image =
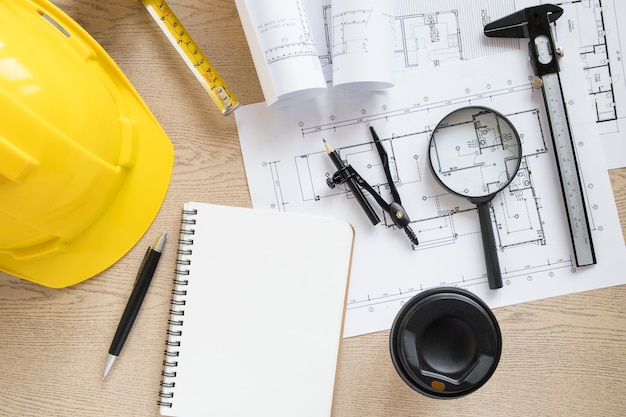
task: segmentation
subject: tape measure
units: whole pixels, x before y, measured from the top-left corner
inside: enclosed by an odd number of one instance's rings
[[[217,71],[203,53],[169,6],[164,0],[140,0],[196,77],[221,111],[223,115],[228,115],[238,107],[239,103],[235,97],[231,92]]]
[[[553,139],[559,173],[561,182],[577,266],[585,266],[595,264],[596,260],[591,235],[591,229],[583,193],[583,188],[581,180],[567,113],[565,107],[559,73],[541,75],[542,90]]]

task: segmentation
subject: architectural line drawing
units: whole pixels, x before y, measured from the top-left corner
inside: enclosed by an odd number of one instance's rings
[[[371,10],[353,10],[338,14],[333,16],[332,22],[333,26],[333,57],[354,53],[367,53],[368,38],[364,30],[365,26],[367,25],[371,15]]]
[[[329,89],[322,97],[296,108],[271,111],[262,103],[243,107],[237,114],[241,144],[254,208],[340,217],[350,222],[356,230],[355,251],[344,333],[346,337],[389,328],[400,306],[419,291],[441,285],[459,286],[471,289],[493,307],[610,285],[626,278],[614,274],[625,251],[612,194],[593,117],[588,112],[588,92],[584,87],[584,76],[576,53],[562,67],[562,78],[580,163],[594,242],[600,262],[592,267],[577,268],[575,264],[542,93],[531,88],[532,71],[518,41],[517,48],[505,48],[507,53],[420,65],[398,75],[398,87],[374,94]],[[502,290],[488,290],[476,207],[465,198],[447,193],[435,180],[428,161],[428,145],[431,132],[446,113],[463,106],[487,106],[507,116],[521,136],[523,157],[517,176],[491,203],[491,217],[504,284]],[[380,211],[381,224],[373,227],[347,188],[340,185],[331,190],[325,180],[336,171],[324,150],[322,138],[334,147],[345,162],[350,164],[388,201],[388,185],[366,124],[374,126],[388,154],[392,176],[420,244],[412,247],[394,228],[395,224]],[[456,0],[401,1],[408,5],[403,16],[425,16],[437,11],[427,7],[445,3],[440,12],[457,10],[463,54],[473,55],[464,27],[469,5]],[[499,9],[489,8],[496,0],[477,0],[486,11],[473,14],[477,23],[509,13],[501,7],[520,6],[506,0]],[[572,42],[579,39],[577,32],[570,32],[567,18],[559,39],[570,51]],[[485,49],[498,49],[485,43]]]
[[[396,72],[418,72],[426,68],[455,64],[461,61],[499,54],[514,50],[525,50],[527,40],[502,38],[485,40],[481,29],[486,23],[524,8],[546,2],[534,0],[484,0],[469,2],[458,0],[395,0],[395,23],[394,64]],[[578,44],[576,48],[586,72],[587,87],[594,106],[590,109],[605,144],[609,167],[626,166],[626,139],[619,133],[625,130],[623,116],[626,112],[626,65],[621,45],[626,32],[618,28],[619,16],[626,17],[626,6],[618,4],[617,0],[572,0],[554,3],[565,9],[567,22],[556,26],[562,38],[569,31],[575,32]],[[326,40],[317,49],[328,82],[332,84],[332,21],[331,6],[328,0],[308,0],[307,7],[322,16],[319,20],[322,35],[317,38]],[[567,54],[576,53],[575,49],[566,51]]]
[[[400,45],[394,51],[406,68],[413,68],[421,65],[440,66],[445,60],[463,60],[461,37],[457,10],[448,12],[444,12],[426,15],[406,16],[396,17],[396,33],[401,34],[398,41]]]
[[[546,138],[540,127],[539,109],[533,109],[528,111],[506,116],[520,124],[536,127],[533,135],[526,134],[524,139],[525,153],[517,177],[504,192],[495,198],[492,204],[494,228],[497,232],[496,240],[500,250],[521,245],[545,244],[540,202],[532,183],[532,160],[548,154],[546,143],[550,138]],[[475,206],[469,202],[457,201],[454,209],[444,208],[442,201],[450,198],[449,194],[441,193],[433,196],[425,195],[415,201],[418,208],[410,211],[412,226],[417,231],[421,243],[414,250],[426,250],[432,246],[440,246],[446,242],[452,244],[464,235],[476,234],[479,230],[459,231],[453,219],[456,214],[475,211]],[[405,135],[381,139],[389,154],[391,171],[395,184],[403,195],[420,184],[423,177],[429,175],[429,165],[422,155],[410,154],[397,155],[407,144],[415,141],[428,142],[430,130],[425,128]],[[310,154],[294,156],[302,203],[313,203],[332,198],[352,199],[353,195],[347,186],[339,185],[332,189],[327,188],[325,179],[333,175],[327,169],[321,177],[319,168],[326,166],[327,157],[323,151]],[[345,163],[350,164],[383,195],[388,189],[373,143],[369,142],[338,149]],[[395,228],[393,221],[387,218],[385,211],[379,210],[379,215],[383,220],[380,227]],[[303,136],[317,136],[324,131],[316,127],[311,129],[303,128]],[[399,158],[408,159],[405,172],[401,172],[398,163]],[[287,207],[289,203],[285,201],[276,201],[274,207]],[[372,123],[388,117],[382,114],[368,120]],[[332,128],[335,132],[343,126],[350,126],[339,121]],[[428,111],[429,107],[420,110]]]
[[[597,123],[611,122],[617,120],[617,112],[612,73],[614,65],[612,57],[613,52],[608,48],[607,33],[605,19],[605,14],[602,8],[602,1],[598,0],[592,1],[587,0],[579,9],[578,23],[582,25],[586,23],[596,30],[581,32],[580,55],[587,73],[587,79],[589,83],[589,92],[595,102],[596,118]]]
[[[307,19],[305,10],[303,0],[296,1],[300,18],[291,21],[278,23],[274,22],[273,25],[268,24],[265,36],[270,38],[272,31],[280,29],[279,39],[275,37],[273,42],[268,42],[268,46],[264,51],[267,63],[270,65],[274,62],[284,59],[288,59],[295,56],[317,55],[317,48],[313,38],[312,32]],[[291,36],[286,35],[285,27],[292,27],[289,31]]]

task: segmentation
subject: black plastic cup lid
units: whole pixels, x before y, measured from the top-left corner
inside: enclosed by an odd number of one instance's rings
[[[409,300],[401,309],[395,319],[390,332],[390,352],[393,364],[400,377],[414,390],[432,398],[454,398],[466,395],[481,387],[491,376],[497,367],[501,353],[502,341],[500,329],[495,317],[487,305],[478,297],[469,291],[454,287],[442,287],[424,291]]]

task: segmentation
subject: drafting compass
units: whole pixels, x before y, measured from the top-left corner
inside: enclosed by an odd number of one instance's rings
[[[576,266],[584,266],[596,263],[591,233],[576,154],[562,90],[557,56],[563,56],[563,51],[555,47],[551,26],[563,13],[563,9],[555,5],[546,4],[525,9],[490,23],[484,27],[485,36],[492,37],[529,38],[529,48],[530,60],[536,77],[532,84],[535,89],[541,87],[555,150],[561,185],[564,196],[570,231],[574,249]]]
[[[361,207],[365,212],[373,225],[379,224],[380,220],[378,216],[375,212],[359,187],[361,187],[368,191],[383,210],[390,216],[397,227],[403,229],[413,245],[418,245],[418,241],[417,237],[409,225],[410,219],[406,211],[401,204],[401,199],[393,180],[390,169],[388,155],[383,146],[374,128],[370,124],[369,128],[381,160],[386,178],[392,197],[392,203],[387,203],[381,196],[370,184],[366,182],[356,170],[350,165],[344,164],[336,151],[332,149],[328,143],[324,141],[327,152],[338,171],[331,177],[326,179],[328,186],[332,189],[338,184],[347,184],[355,196]]]

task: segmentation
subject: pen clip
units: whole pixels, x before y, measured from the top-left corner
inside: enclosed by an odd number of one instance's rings
[[[152,248],[149,246],[141,262],[138,272],[134,281],[133,287],[136,286],[138,280],[145,265],[148,258],[148,256]]]

